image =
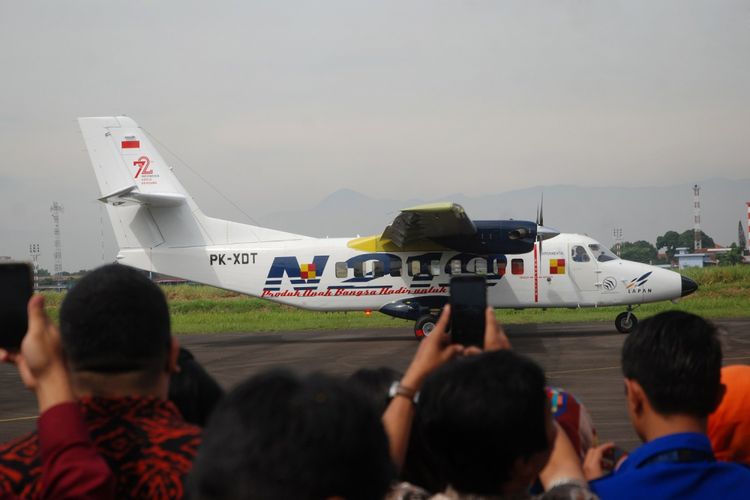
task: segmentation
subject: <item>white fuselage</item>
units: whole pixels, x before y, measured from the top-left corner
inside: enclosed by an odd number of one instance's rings
[[[635,304],[673,299],[681,296],[681,278],[678,273],[645,264],[615,258],[607,252],[605,257],[591,248],[602,248],[593,238],[575,234],[561,234],[544,242],[540,255],[538,242],[532,252],[516,255],[475,256],[455,251],[432,249],[404,252],[368,251],[352,248],[353,240],[344,238],[300,240],[183,248],[157,247],[150,249],[123,249],[117,257],[122,263],[302,308],[318,310],[377,310],[389,303],[414,297],[448,296],[451,273],[478,273],[487,276],[489,305],[500,308],[588,307]]]

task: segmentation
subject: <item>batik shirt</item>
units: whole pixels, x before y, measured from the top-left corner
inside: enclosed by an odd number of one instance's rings
[[[100,454],[107,462],[116,478],[116,497],[121,498],[182,498],[185,493],[185,481],[200,443],[200,428],[184,421],[175,406],[170,402],[156,398],[125,397],[112,399],[102,398],[88,398],[81,400],[81,406],[91,438]],[[42,471],[37,433],[33,432],[0,446],[0,490],[24,498],[39,498],[42,490],[40,478]]]

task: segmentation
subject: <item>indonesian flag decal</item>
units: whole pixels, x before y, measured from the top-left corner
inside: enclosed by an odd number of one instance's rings
[[[121,149],[140,149],[140,141],[134,136],[125,136],[121,142]]]

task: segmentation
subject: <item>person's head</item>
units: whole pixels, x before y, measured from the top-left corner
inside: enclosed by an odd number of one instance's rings
[[[721,460],[741,463],[750,466],[750,366],[742,365],[735,365],[722,368],[721,382],[726,388],[726,393],[716,411],[709,416],[708,421],[707,432],[717,459]]]
[[[348,381],[354,384],[363,390],[377,410],[382,414],[390,401],[389,389],[394,381],[398,381],[402,378],[402,374],[392,368],[386,367],[381,367],[375,369],[361,368],[348,377]]]
[[[168,399],[175,404],[186,421],[202,427],[206,425],[209,416],[224,394],[223,390],[213,377],[209,374],[187,349],[181,347],[177,363],[177,369],[170,378]]]
[[[379,415],[365,396],[352,385],[338,379],[319,374],[301,377],[279,369],[257,375],[235,387],[216,407],[203,434],[202,443],[191,474],[189,487],[191,499],[241,499],[245,498],[284,499],[322,499],[339,496],[350,500],[383,498],[393,476],[393,466],[390,460],[387,440]]]
[[[420,448],[424,458],[431,460],[436,471],[433,477],[442,477],[444,485],[426,485],[431,488],[450,486],[462,493],[485,495],[509,494],[525,490],[535,479],[548,460],[555,434],[555,429],[545,390],[545,377],[541,368],[530,360],[510,350],[485,353],[445,365],[427,379],[421,393],[413,431],[419,434]]]
[[[704,420],[716,407],[723,393],[720,378],[722,352],[717,330],[711,323],[696,315],[680,311],[668,311],[643,320],[634,332],[630,333],[623,345],[621,358],[622,370],[625,380],[630,416],[636,430],[643,439],[645,431],[643,427],[652,411],[663,417],[683,416]]]
[[[90,390],[96,393],[108,392],[126,395],[131,392],[150,393],[158,387],[162,397],[166,396],[166,380],[176,360],[178,348],[170,333],[170,320],[166,299],[160,289],[139,271],[123,265],[106,265],[88,273],[68,292],[60,308],[60,327],[63,349],[74,384],[78,384],[83,391]]]

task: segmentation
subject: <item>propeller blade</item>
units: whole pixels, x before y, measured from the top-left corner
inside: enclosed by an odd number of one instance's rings
[[[544,225],[543,220],[543,192],[541,195],[541,200],[539,212],[538,224],[539,226],[543,226]]]

